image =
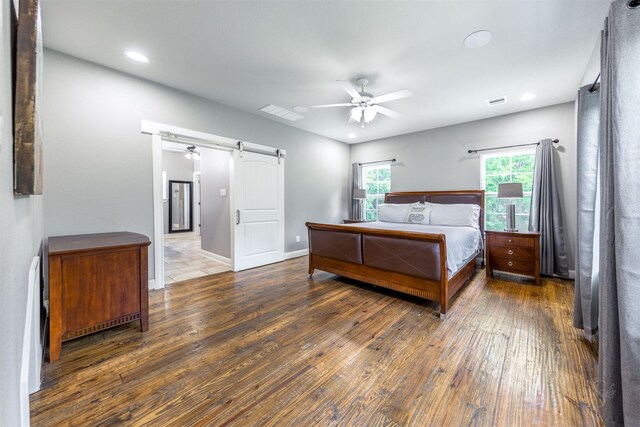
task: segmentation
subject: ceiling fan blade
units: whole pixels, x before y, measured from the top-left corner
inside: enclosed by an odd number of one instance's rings
[[[309,106],[312,108],[320,108],[339,107],[351,106],[354,104],[348,103],[338,103],[336,104],[329,104],[319,105],[315,105]]]
[[[371,99],[371,103],[377,104],[391,101],[404,98],[411,97],[412,93],[409,89],[404,89],[399,91],[393,92],[388,94],[375,97]]]
[[[374,106],[370,108],[379,113],[393,118],[397,118],[401,117],[401,114],[397,112],[381,106],[377,105]]]
[[[360,93],[347,81],[342,80],[338,80],[338,84],[339,82],[343,88],[352,98],[356,99],[360,99],[361,97]]]

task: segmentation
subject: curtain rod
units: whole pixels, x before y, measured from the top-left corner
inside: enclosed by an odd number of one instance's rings
[[[380,163],[395,163],[396,161],[396,159],[394,158],[392,159],[383,160],[377,161],[368,162],[360,163],[357,164],[361,165],[366,165]]]
[[[599,73],[592,85],[590,89],[589,90],[590,93],[592,93],[596,91],[596,85],[601,76],[601,74]]]
[[[537,143],[533,143],[514,145],[504,146],[500,147],[496,147],[481,149],[469,149],[468,152],[469,154],[476,153],[483,151],[495,150],[499,149],[510,148],[526,146],[535,145],[539,145],[540,142],[535,142]],[[554,143],[558,143],[560,139],[555,139],[551,141]]]

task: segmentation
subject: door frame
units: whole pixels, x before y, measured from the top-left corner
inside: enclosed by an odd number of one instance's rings
[[[152,145],[152,161],[153,215],[154,231],[152,241],[154,252],[154,278],[148,286],[152,289],[160,289],[165,287],[164,278],[164,248],[163,215],[162,144],[163,140],[186,143],[200,147],[229,151],[238,150],[244,150],[286,158],[286,151],[276,148],[250,142],[160,123],[147,120],[141,120],[141,134],[151,135]],[[234,252],[234,236],[236,231],[234,210],[235,204],[234,160],[231,154],[230,165],[229,189],[230,205],[230,247],[231,267],[235,271]]]
[[[197,236],[201,236],[201,187],[200,189],[201,182],[201,178],[200,171],[193,172],[194,194],[194,224],[195,226],[194,231]]]

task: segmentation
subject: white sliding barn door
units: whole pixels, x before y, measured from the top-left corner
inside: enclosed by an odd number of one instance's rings
[[[233,170],[234,178],[233,202],[234,208],[233,226],[235,227],[233,235],[234,249],[233,270],[238,271],[284,260],[284,160],[276,157],[245,151],[234,150],[233,154],[234,166]]]

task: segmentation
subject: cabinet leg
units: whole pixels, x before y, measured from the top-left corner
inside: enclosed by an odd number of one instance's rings
[[[145,313],[141,314],[140,323],[142,333],[147,331],[149,327],[148,314],[143,314]]]
[[[50,335],[49,346],[49,359],[50,363],[58,361],[60,357],[61,349],[62,338],[60,334]]]

